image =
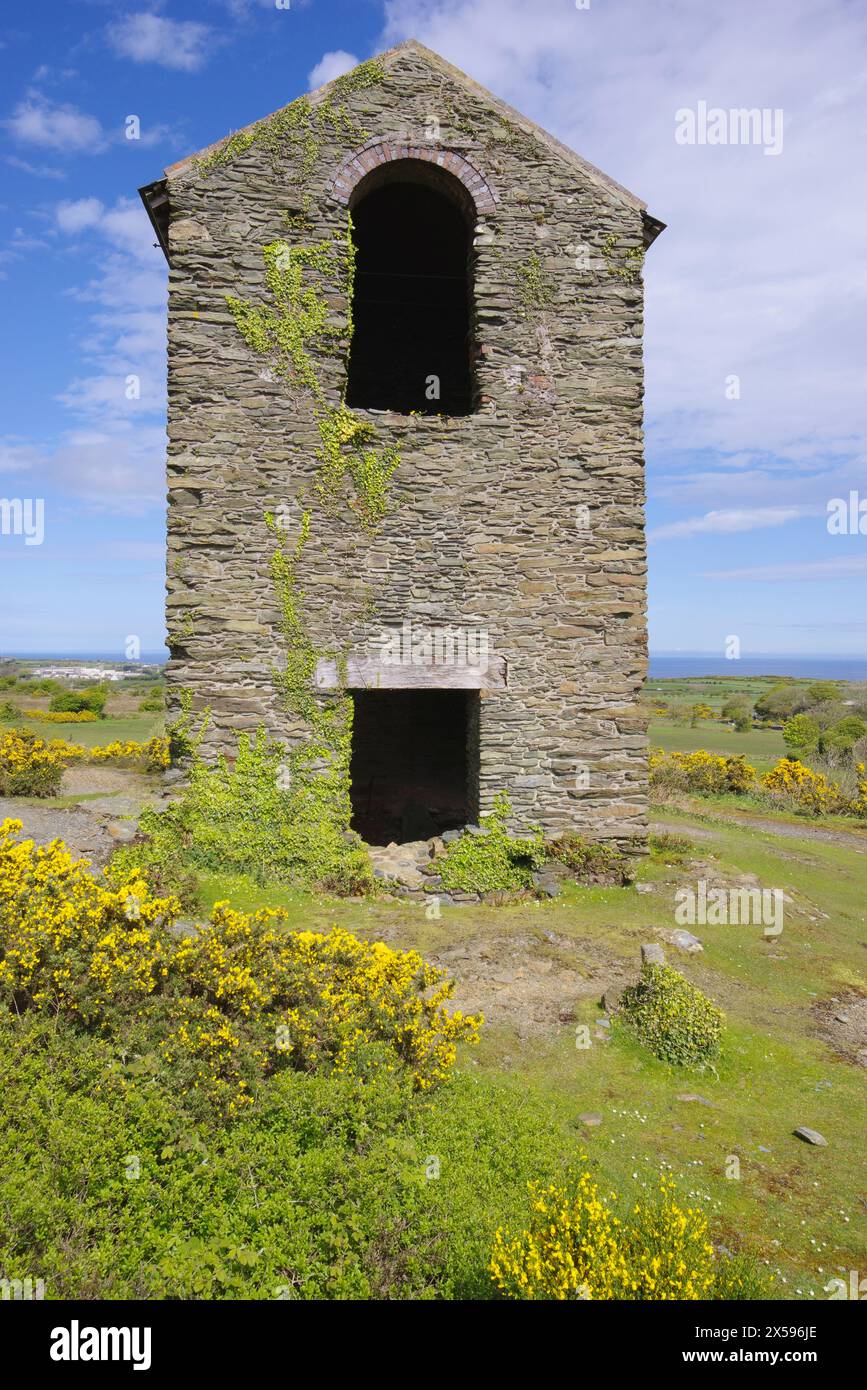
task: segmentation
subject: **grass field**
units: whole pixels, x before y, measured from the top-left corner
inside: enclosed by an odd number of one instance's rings
[[[732,1248],[745,1244],[765,1262],[779,1297],[822,1297],[828,1279],[863,1265],[867,1212],[863,1149],[864,1069],[839,1057],[817,1035],[816,1007],[824,1000],[867,994],[867,907],[863,893],[866,848],[815,842],[805,824],[801,836],[783,839],[753,827],[710,822],[699,813],[660,810],[657,817],[674,833],[695,837],[690,863],[674,868],[655,855],[643,863],[638,875],[652,890],[569,887],[562,899],[543,904],[443,909],[441,921],[427,921],[423,905],[314,899],[300,892],[257,888],[245,880],[205,879],[207,900],[229,896],[238,906],[285,905],[293,926],[324,930],[337,923],[361,935],[420,950],[448,967],[454,962],[461,995],[473,996],[478,962],[507,957],[510,942],[524,941],[523,973],[563,974],[563,1005],[575,1002],[569,981],[579,978],[586,986],[569,1022],[526,1029],[513,996],[506,1010],[493,1003],[480,1047],[461,1064],[507,1076],[518,1091],[534,1090],[550,1102],[552,1123],[579,1137],[589,1157],[615,1188],[654,1182],[662,1166],[706,1209],[717,1235]],[[693,957],[669,950],[679,969],[725,1009],[729,1021],[719,1075],[690,1073],[657,1061],[614,1023],[610,1043],[594,1037],[594,1023],[602,1015],[591,982],[611,969],[636,973],[640,944],[673,925],[676,886],[703,877],[737,883],[750,874],[763,886],[782,888],[788,896],[782,937],[767,940],[757,926],[698,927],[704,953]],[[800,1124],[819,1130],[828,1140],[828,1148],[811,1148],[792,1134]],[[576,1026],[590,1024],[592,1046],[576,1048]],[[583,1112],[598,1112],[602,1124],[588,1129],[578,1118]]]
[[[798,691],[805,691],[815,682],[810,679],[785,679],[781,677],[745,677],[733,675],[727,676],[657,679],[648,679],[645,686],[645,697],[652,703],[655,696],[669,702],[688,704],[704,702],[716,710],[731,699],[741,699],[753,705],[765,692],[784,684]],[[842,699],[865,699],[864,683],[838,682]]]
[[[780,730],[754,729],[741,733],[727,725],[713,720],[702,720],[694,727],[674,723],[670,720],[658,719],[650,722],[648,732],[651,747],[661,747],[668,751],[688,752],[703,749],[716,754],[731,755],[743,755],[760,773],[767,770],[788,752]]]
[[[36,726],[40,732],[51,730],[56,732],[43,735],[49,737],[56,736],[90,747],[121,741],[133,740],[139,742],[145,741],[162,730],[163,720],[162,715],[142,714],[124,718],[108,718],[92,723],[65,725],[40,724]]]
[[[66,724],[23,719],[0,725],[0,729],[25,726],[35,730],[44,739],[61,738],[73,743],[78,743],[88,748],[117,741],[145,741],[162,730],[164,721],[162,715],[148,714],[134,714],[128,717],[110,717],[92,722]]]
[[[568,1007],[570,970],[590,984],[602,965],[635,973],[641,943],[674,926],[675,889],[700,878],[781,888],[787,895],[783,935],[769,941],[756,926],[696,927],[705,951],[695,957],[668,950],[669,958],[727,1012],[726,1044],[717,1075],[696,1075],[657,1061],[615,1023],[610,1042],[595,1034],[601,1011],[592,988],[584,992],[569,1023],[542,1030],[524,1029],[513,1008],[501,1017],[493,1007],[479,1049],[462,1063],[505,1076],[518,1092],[534,1091],[550,1101],[553,1124],[580,1137],[590,1160],[616,1189],[655,1183],[660,1167],[672,1172],[708,1214],[716,1234],[733,1249],[743,1245],[759,1255],[779,1298],[823,1298],[828,1281],[863,1266],[867,1223],[867,1188],[863,1164],[864,1069],[838,1056],[818,1034],[817,1008],[826,1000],[867,995],[867,904],[864,893],[867,845],[823,843],[811,836],[811,825],[793,816],[777,817],[786,838],[757,827],[748,814],[696,802],[692,810],[655,807],[653,815],[673,833],[693,838],[694,848],[678,868],[653,855],[638,872],[651,891],[569,887],[562,899],[543,904],[443,909],[441,921],[428,922],[422,906],[315,899],[293,890],[260,889],[245,880],[208,877],[203,886],[208,903],[226,895],[243,908],[281,904],[296,927],[326,930],[335,922],[361,935],[417,949],[448,966],[453,958],[499,957],[507,940],[528,939],[525,968],[564,970],[564,1002]],[[650,725],[651,744],[669,749],[741,753],[762,772],[787,751],[778,731],[756,730],[743,734],[709,720],[694,729],[659,719]],[[828,1139],[828,1148],[807,1146],[792,1133],[801,1124],[817,1130]],[[576,1027],[590,1025],[592,1046],[576,1048]],[[602,1116],[601,1125],[587,1128],[577,1117],[588,1111]],[[679,1098],[699,1094],[707,1103]]]

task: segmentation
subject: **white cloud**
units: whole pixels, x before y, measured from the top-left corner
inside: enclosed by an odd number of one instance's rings
[[[718,510],[664,525],[651,530],[647,538],[652,541],[685,538],[705,534],[733,534],[782,525],[805,516],[819,514],[818,509],[791,507]]]
[[[22,142],[73,153],[97,153],[105,148],[106,140],[100,121],[70,104],[53,103],[38,92],[31,91],[17,106],[5,124],[15,138]]]
[[[840,556],[829,560],[800,563],[786,563],[707,573],[705,577],[720,580],[736,580],[780,582],[814,581],[818,580],[829,581],[844,580],[867,575],[867,555]]]
[[[93,260],[93,276],[67,293],[88,308],[77,346],[81,371],[56,398],[69,410],[71,425],[48,444],[19,439],[0,441],[0,473],[31,474],[34,486],[82,501],[95,510],[134,515],[164,505],[165,409],[165,326],[166,270],[161,251],[153,246],[153,233],[142,205],[131,199],[119,199],[110,207],[94,196],[59,202],[54,211],[53,236],[74,238],[75,253]]]
[[[76,233],[86,228],[91,228],[97,225],[104,212],[104,207],[101,201],[93,197],[61,202],[57,207],[55,215],[57,224],[60,230],[67,233]]]
[[[109,44],[117,55],[141,63],[155,63],[166,68],[185,71],[197,71],[205,64],[214,46],[215,40],[211,27],[196,21],[179,21],[151,13],[139,13],[125,16],[108,26],[106,32]]]
[[[9,166],[36,177],[58,180],[62,180],[67,177],[66,172],[53,166],[41,165],[34,165],[29,162],[14,155],[4,155],[4,160]]]
[[[769,451],[795,464],[853,457],[867,449],[864,411],[863,326],[867,305],[865,184],[851,173],[863,164],[862,134],[867,118],[867,35],[863,15],[843,0],[829,0],[817,25],[814,0],[731,0],[721,7],[674,0],[649,12],[645,0],[622,0],[581,10],[562,0],[387,0],[383,46],[414,36],[462,68],[647,201],[668,227],[649,252],[645,268],[648,458],[667,457],[685,473],[693,472],[696,448],[714,452],[722,469],[734,454],[758,461]],[[726,108],[783,108],[785,127],[783,152],[769,159],[755,146],[685,146],[675,143],[675,113],[702,100]],[[740,377],[740,399],[726,399],[726,377]]]
[[[165,431],[160,425],[146,426],[139,422],[121,428],[71,431],[52,445],[25,444],[18,441],[0,441],[0,476],[7,471],[18,474],[15,485],[20,494],[24,484],[21,474],[30,475],[35,496],[52,494],[80,499],[97,511],[136,515],[164,504],[164,475]]]
[[[327,51],[320,60],[310,71],[308,75],[308,82],[311,90],[319,87],[350,71],[359,64],[359,59],[354,55],[343,50]]]

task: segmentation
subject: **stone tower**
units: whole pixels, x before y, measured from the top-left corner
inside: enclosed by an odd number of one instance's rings
[[[661,228],[642,202],[421,44],[411,40],[171,169],[141,193],[169,262],[167,676],[173,706],[211,711],[201,751],[233,753],[239,732],[262,728],[291,750],[318,730],[307,772],[336,755],[321,722],[348,708],[340,753],[351,767],[353,824],[372,842],[417,838],[477,819],[505,791],[515,828],[533,823],[634,847],[646,837],[646,741],[636,702],[646,670],[646,567],[642,426],[642,256]]]

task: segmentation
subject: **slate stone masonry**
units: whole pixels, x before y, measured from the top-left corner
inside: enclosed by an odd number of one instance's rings
[[[534,821],[553,834],[571,828],[624,847],[639,848],[647,833],[646,737],[636,702],[646,671],[646,557],[644,509],[641,250],[659,228],[636,199],[421,46],[410,42],[383,56],[384,81],[346,97],[345,108],[365,136],[355,148],[326,128],[305,186],[299,187],[296,162],[258,144],[206,173],[189,159],[166,173],[170,226],[167,617],[172,651],[167,673],[171,701],[189,688],[195,710],[212,710],[202,752],[232,751],[238,731],[264,726],[273,737],[291,741],[304,731],[288,717],[271,675],[285,658],[269,565],[273,546],[263,513],[277,510],[290,534],[301,518],[300,490],[316,473],[319,438],[309,398],[288,388],[239,336],[225,296],[264,301],[262,247],[281,237],[319,243],[343,228],[359,182],[382,165],[413,157],[459,181],[462,197],[473,202],[477,410],[462,418],[370,412],[380,446],[398,445],[401,462],[391,481],[389,512],[375,537],[365,537],[347,509],[316,516],[300,570],[305,623],[318,648],[362,650],[401,624],[485,630],[509,674],[504,688],[482,689],[478,733],[480,813],[502,789],[511,798],[515,829]],[[326,356],[316,365],[332,402],[339,400],[346,365]],[[286,214],[308,218],[302,233],[287,232]],[[348,309],[332,286],[328,299],[335,316]]]

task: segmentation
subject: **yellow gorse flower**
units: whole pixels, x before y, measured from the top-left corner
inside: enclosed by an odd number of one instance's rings
[[[680,1206],[672,1180],[662,1177],[656,1203],[636,1202],[626,1222],[620,1220],[588,1171],[567,1187],[531,1185],[531,1225],[516,1236],[497,1230],[488,1269],[497,1287],[506,1297],[529,1300],[692,1300],[710,1297],[714,1282],[714,1249],[708,1239],[706,1218],[698,1209]]]
[[[74,1015],[84,1026],[112,1034],[143,1023],[150,1050],[155,1037],[162,1062],[175,1071],[184,1090],[200,1091],[231,1114],[252,1101],[251,1088],[257,1078],[286,1066],[303,1071],[402,1068],[418,1090],[427,1090],[447,1076],[460,1041],[477,1042],[481,1018],[446,1011],[453,984],[414,951],[394,951],[383,943],[361,941],[339,927],[326,934],[286,931],[283,911],[264,909],[251,915],[235,911],[225,901],[215,905],[209,922],[179,940],[170,929],[181,911],[176,897],[154,897],[145,881],[134,873],[123,879],[94,875],[85,861],[75,861],[60,840],[43,847],[19,838],[21,821],[5,820],[0,827],[0,997],[20,1011],[31,1007]]]

